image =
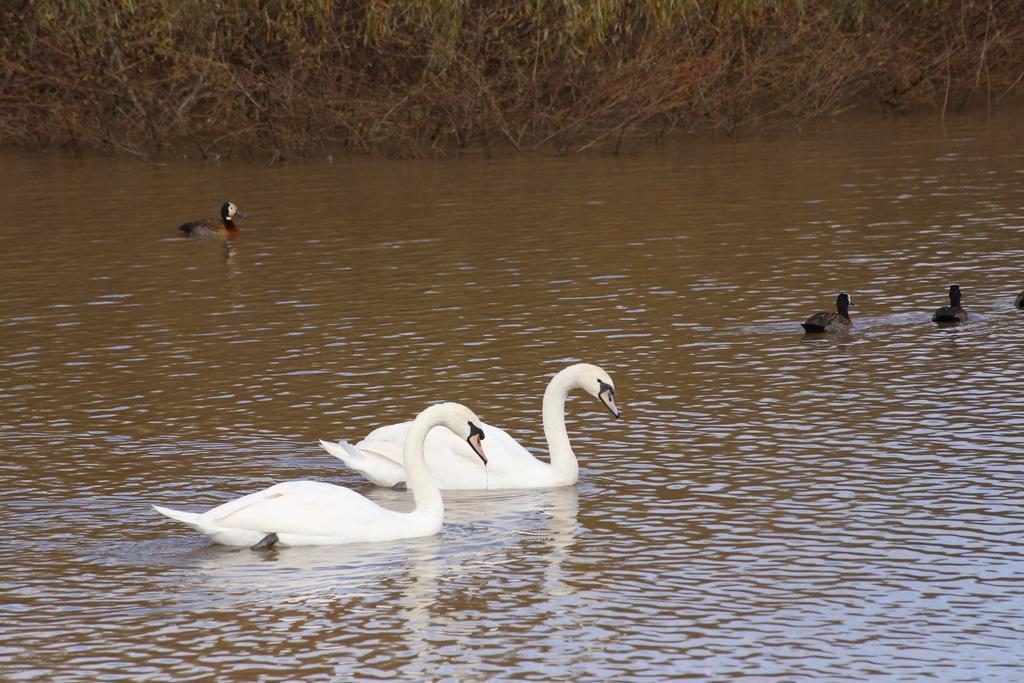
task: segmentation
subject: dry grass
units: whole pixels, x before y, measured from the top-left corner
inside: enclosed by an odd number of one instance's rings
[[[596,147],[616,151],[623,137],[655,140],[677,131],[726,130],[822,117],[868,98],[890,111],[929,106],[945,114],[978,97],[991,104],[1024,88],[1024,2],[988,0],[512,0],[500,1],[438,0],[326,2],[166,0],[8,0],[0,10],[0,141],[33,148],[86,146],[143,155],[166,153],[206,156],[243,153],[281,159],[333,150],[400,155],[447,154],[457,150],[542,149],[570,153]]]

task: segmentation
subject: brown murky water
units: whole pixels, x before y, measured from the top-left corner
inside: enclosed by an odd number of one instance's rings
[[[4,568],[0,578],[0,677],[10,680],[636,679],[793,680],[1019,680],[1024,678],[1024,317],[1011,303],[1024,286],[1024,119],[1017,113],[937,121],[858,119],[781,139],[688,144],[632,159],[370,162],[279,167],[0,156],[0,311],[0,480]],[[578,359],[600,364],[613,375],[625,415],[615,422],[588,396],[568,402],[568,424],[583,472],[579,486],[564,490],[448,494],[446,527],[439,537],[390,544],[252,551],[220,547],[152,512],[151,502],[197,511],[281,480],[312,477],[352,486],[386,505],[409,506],[408,494],[371,488],[317,448],[317,438],[356,438],[442,399],[462,401],[543,454],[539,399],[551,373]],[[177,223],[215,210],[227,198],[252,214],[234,245],[177,238]],[[829,310],[841,288],[854,295],[856,332],[840,339],[805,339],[798,323],[815,310]],[[928,322],[952,281],[962,285],[971,323],[943,329]]]

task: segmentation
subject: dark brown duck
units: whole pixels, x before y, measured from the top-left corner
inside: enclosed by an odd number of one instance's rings
[[[806,332],[837,332],[851,330],[853,323],[849,316],[849,308],[853,305],[851,297],[846,292],[840,292],[836,300],[836,312],[818,312],[809,317],[802,325]]]
[[[934,312],[932,319],[933,322],[965,322],[969,319],[966,312],[961,306],[961,291],[959,286],[955,284],[950,286],[949,293],[950,305],[941,307]]]

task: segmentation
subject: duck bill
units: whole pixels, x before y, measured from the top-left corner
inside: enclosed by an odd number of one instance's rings
[[[488,460],[481,443],[482,435],[478,433],[474,433],[467,438],[467,442],[486,467]]]
[[[236,217],[244,219],[246,219],[250,216],[245,212],[239,211],[236,211],[235,216]]]
[[[616,419],[621,417],[621,413],[616,404],[614,399],[614,395],[610,391],[599,393],[599,399]]]

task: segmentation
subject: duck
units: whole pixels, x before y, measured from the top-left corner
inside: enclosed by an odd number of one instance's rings
[[[249,546],[255,550],[265,550],[275,546],[334,545],[361,542],[379,542],[435,535],[441,531],[444,515],[443,499],[430,474],[423,452],[424,441],[434,426],[443,426],[467,446],[486,467],[487,459],[482,443],[484,436],[482,422],[473,411],[458,403],[442,403],[425,408],[412,422],[403,442],[404,467],[416,507],[408,514],[387,509],[348,488],[318,481],[293,481],[281,483],[225,503],[203,513],[190,513],[153,505],[158,513],[189,526],[205,535],[215,543],[230,546]]]
[[[852,328],[853,323],[849,316],[849,308],[853,306],[852,298],[846,292],[839,292],[836,301],[836,312],[819,312],[812,315],[801,325],[807,333],[822,332],[836,332],[847,331]]]
[[[248,219],[248,214],[241,212],[232,202],[225,202],[222,206],[220,212],[220,222],[212,218],[206,218],[189,221],[178,227],[186,236],[195,237],[218,237],[234,238],[240,230],[233,220],[236,218]]]
[[[488,434],[488,463],[486,467],[471,466],[472,452],[459,440],[438,429],[427,436],[424,448],[430,471],[438,488],[444,490],[481,490],[551,488],[574,485],[579,478],[579,464],[570,444],[565,423],[565,402],[571,391],[579,389],[598,399],[614,418],[620,418],[621,412],[615,401],[615,386],[607,372],[594,364],[578,363],[564,368],[551,378],[543,395],[542,422],[549,453],[549,461],[540,460],[505,431],[486,423],[480,425]],[[407,470],[403,467],[400,448],[413,425],[405,422],[378,428],[353,446],[345,441],[319,443],[327,452],[377,486],[400,488],[407,479]]]
[[[1016,298],[1014,304],[1016,308],[1020,309],[1024,309],[1024,292],[1021,292]]]
[[[961,306],[961,291],[959,285],[954,284],[949,287],[948,293],[950,301],[950,305],[941,307],[934,312],[932,319],[933,322],[967,322],[968,318],[967,312]]]

